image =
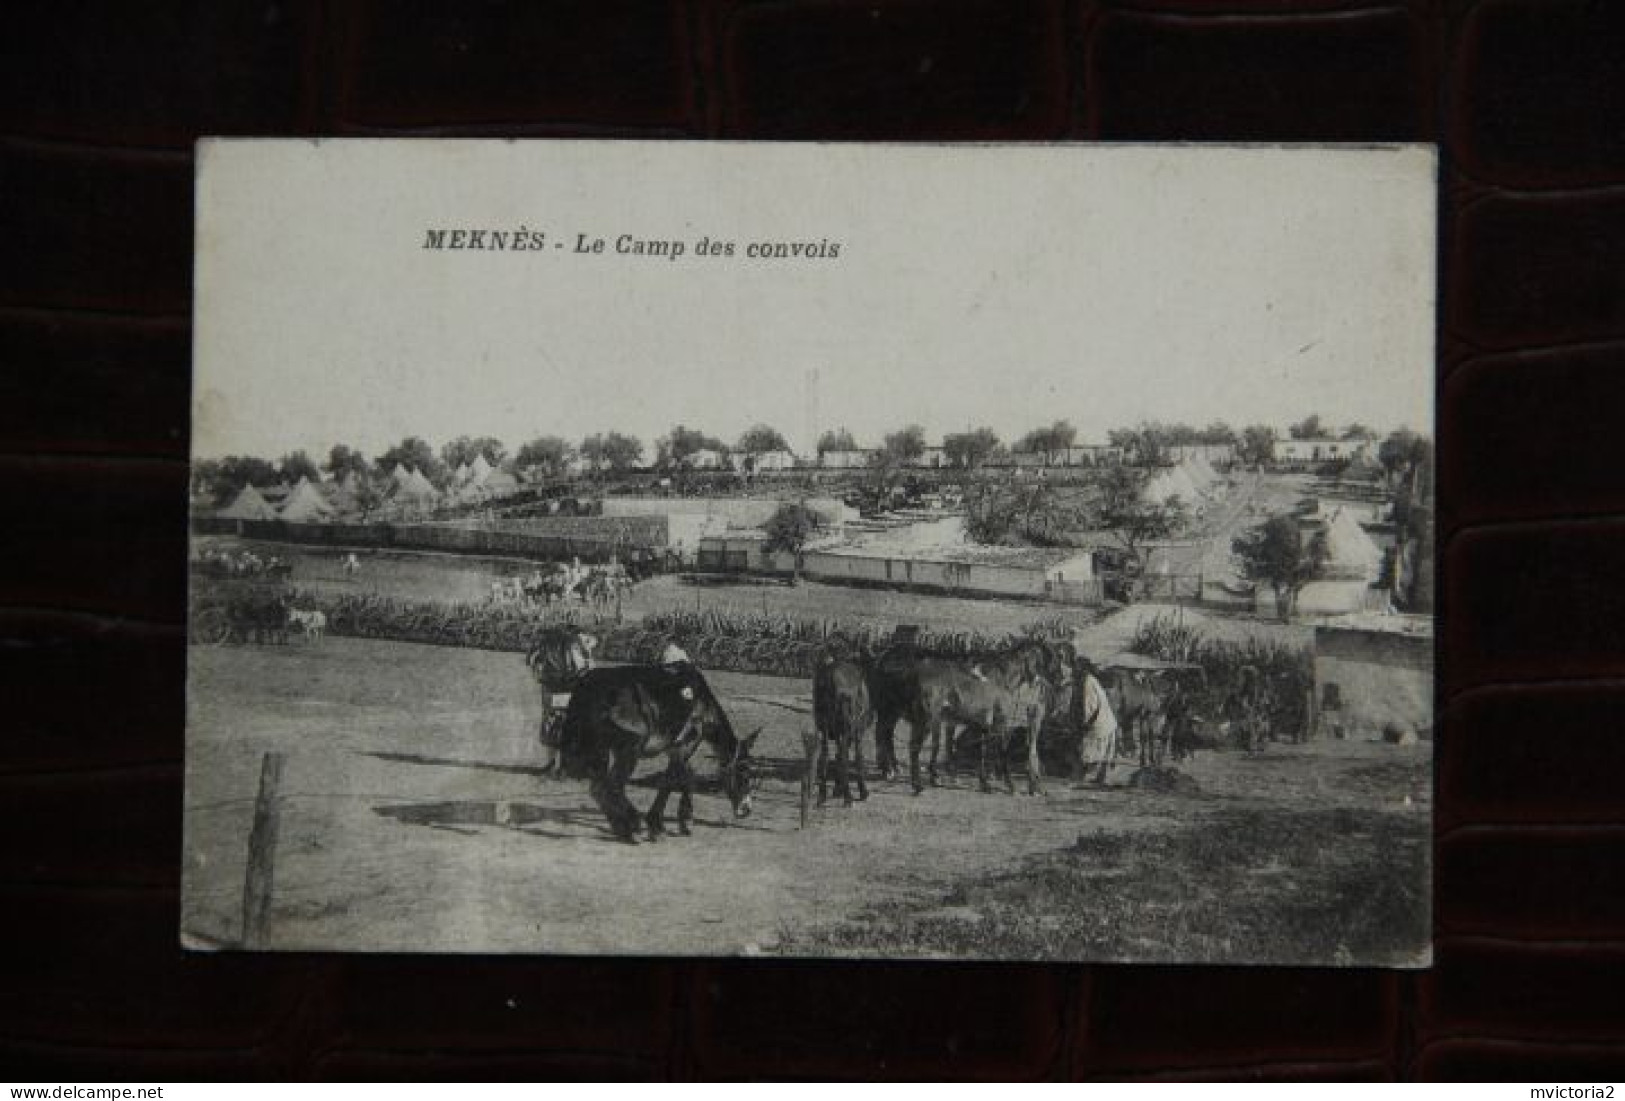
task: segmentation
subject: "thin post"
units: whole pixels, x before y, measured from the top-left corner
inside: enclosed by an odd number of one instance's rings
[[[242,943],[247,948],[261,948],[266,944],[267,924],[274,881],[274,863],[280,820],[279,794],[285,759],[282,753],[268,752],[263,755],[259,784],[250,836],[243,894]]]
[[[818,732],[803,730],[801,734],[804,749],[805,767],[803,772],[800,795],[800,829],[806,829],[809,823],[813,789],[817,779],[817,775],[821,736]]]

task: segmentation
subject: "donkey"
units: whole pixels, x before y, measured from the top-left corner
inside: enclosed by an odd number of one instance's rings
[[[912,730],[911,748],[927,735],[925,728],[940,711],[927,703],[922,711],[922,672],[928,670],[939,677],[944,669],[959,669],[977,680],[988,680],[990,671],[1000,674],[1002,687],[1010,688],[1020,681],[1044,680],[1054,689],[1063,689],[1071,682],[1071,668],[1075,653],[1071,645],[1029,637],[1006,650],[977,657],[942,657],[921,654],[911,646],[892,646],[868,664],[870,694],[876,717],[876,758],[885,779],[895,778],[898,768],[894,736],[897,720],[906,718]],[[952,734],[958,725],[978,726],[989,715],[983,710],[972,717],[935,732],[934,747],[940,746],[943,735],[949,736],[946,748],[952,756]],[[917,768],[911,767],[911,778],[919,790]],[[935,780],[935,752],[932,761],[932,776]]]
[[[835,793],[847,807],[853,804],[850,779],[855,779],[859,800],[867,800],[868,794],[864,774],[863,735],[873,722],[874,714],[870,701],[866,671],[858,661],[824,654],[815,669],[813,684],[813,710],[815,725],[820,735],[818,765],[819,788],[818,805],[824,805],[827,794],[827,767],[831,742],[835,749]],[[849,772],[849,761],[855,757],[855,768]]]
[[[698,669],[686,664],[678,666],[635,666],[596,669],[583,673],[576,683],[562,724],[561,757],[566,775],[590,780],[590,792],[619,840],[636,844],[639,815],[624,791],[641,761],[664,756],[668,763],[660,778],[657,796],[642,821],[652,842],[665,835],[665,807],[672,792],[679,793],[678,832],[687,836],[693,817],[694,774],[689,762],[702,741],[709,745],[718,758],[720,783],[737,819],[749,816],[755,783],[754,762],[749,754],[760,730],[740,739],[722,707]]]
[[[1055,693],[1071,686],[1071,669],[1063,650],[1050,643],[1032,638],[996,654],[962,658],[918,657],[913,662],[898,713],[910,723],[910,780],[916,795],[923,791],[919,766],[919,755],[928,734],[932,742],[930,780],[935,785],[938,753],[944,748],[952,755],[954,733],[961,728],[975,729],[982,740],[978,776],[980,789],[991,790],[986,774],[989,755],[998,757],[1009,790],[1014,790],[1008,771],[1009,737],[1014,730],[1026,730],[1028,789],[1031,794],[1041,793],[1041,772],[1037,752],[1039,732]]]

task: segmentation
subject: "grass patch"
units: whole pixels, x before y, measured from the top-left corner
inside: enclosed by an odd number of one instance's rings
[[[885,903],[846,923],[794,931],[779,948],[786,954],[838,954],[1067,960],[1368,965],[1414,964],[1429,942],[1429,822],[1425,815],[1338,808],[1295,812],[1251,809],[1217,811],[1167,834],[1086,833],[1067,850],[1031,857],[1016,870],[962,881],[936,901]]]

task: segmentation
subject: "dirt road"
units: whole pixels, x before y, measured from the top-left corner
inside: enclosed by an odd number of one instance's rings
[[[853,923],[880,905],[930,912],[967,876],[1018,870],[1026,858],[1071,847],[1081,835],[1166,833],[1200,818],[1214,797],[1231,807],[1346,806],[1352,811],[1414,809],[1425,832],[1426,759],[1401,782],[1349,783],[1347,777],[1397,749],[1355,745],[1284,750],[1269,764],[1212,754],[1189,769],[1203,796],[1161,796],[1122,787],[1091,788],[1052,779],[1047,798],[978,794],[970,777],[915,798],[904,783],[874,782],[868,803],[822,810],[809,831],[798,830],[799,732],[808,726],[805,682],[719,673],[712,680],[740,729],[764,728],[757,748],[766,765],[752,818],[738,823],[713,789],[698,795],[694,836],[632,847],[612,840],[581,783],[541,779],[535,768],[536,695],[517,655],[332,638],[319,646],[193,648],[189,725],[184,928],[206,940],[236,939],[252,803],[262,753],[280,750],[287,759],[272,912],[272,948],[596,953],[725,954],[771,952],[812,932]],[[648,788],[632,795],[646,806]]]

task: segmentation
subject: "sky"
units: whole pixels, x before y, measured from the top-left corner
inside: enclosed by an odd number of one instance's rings
[[[580,437],[613,428],[652,442],[679,422],[731,441],[758,421],[778,427],[800,451],[826,427],[846,426],[865,444],[909,422],[924,425],[929,439],[985,423],[1008,441],[1038,425],[1066,418],[1086,443],[1138,421],[1287,425],[1315,412],[1330,423],[1432,429],[1435,163],[1431,149],[1105,146],[874,146],[674,142],[248,141],[211,142],[199,158],[193,454],[322,454],[339,441],[374,455],[410,433],[438,445],[458,435],[496,435],[512,448],[540,434]],[[424,248],[430,228],[540,233],[544,247],[522,251]],[[839,245],[838,258],[751,259],[743,253],[755,241]],[[617,253],[621,239],[683,243],[682,258]],[[696,256],[700,240],[733,242],[734,256]],[[581,236],[605,241],[603,253],[576,251]]]

